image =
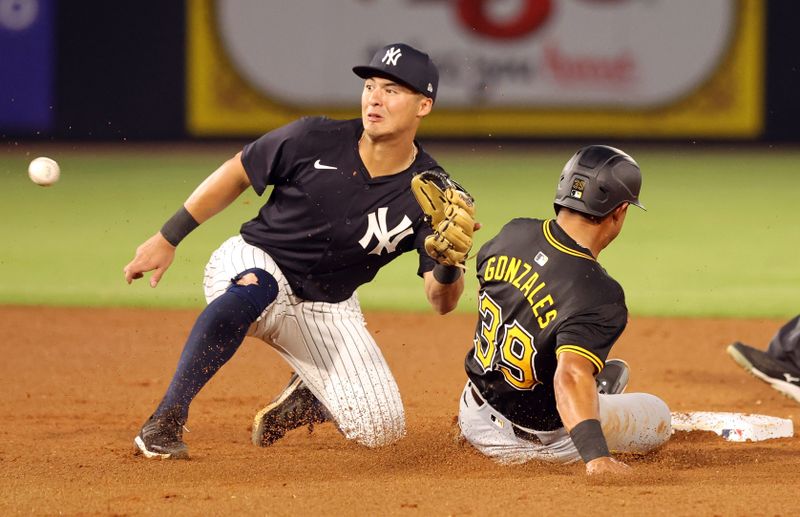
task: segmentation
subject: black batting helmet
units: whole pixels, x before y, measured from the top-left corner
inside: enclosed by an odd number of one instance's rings
[[[627,202],[644,209],[638,198],[642,180],[640,167],[629,155],[618,149],[602,145],[592,145],[580,149],[565,165],[561,174],[553,206],[558,212],[558,206],[566,207],[579,212],[593,216],[602,217],[608,214],[622,203]]]

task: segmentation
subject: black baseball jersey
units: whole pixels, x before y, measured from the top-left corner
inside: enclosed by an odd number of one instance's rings
[[[516,424],[529,429],[548,431],[564,426],[557,411],[553,383],[558,355],[564,352],[576,353],[590,360],[599,373],[611,348],[628,323],[623,289],[593,258],[590,251],[580,246],[559,227],[556,221],[521,218],[507,223],[500,233],[481,247],[477,257],[477,274],[480,284],[479,315],[473,347],[464,362],[469,378],[488,403]]]
[[[410,180],[415,173],[437,167],[437,163],[417,144],[419,154],[407,170],[393,175],[371,178],[360,158],[357,145],[364,129],[360,119],[340,121],[319,117],[304,118],[270,132],[244,147],[242,163],[256,192],[261,196],[269,184],[275,187],[257,216],[241,227],[241,235],[246,242],[267,252],[280,267],[296,295],[311,301],[339,302],[349,298],[357,287],[372,280],[380,268],[404,252],[416,249],[420,256],[418,274],[433,269],[435,262],[424,252],[424,238],[432,232],[410,189]]]

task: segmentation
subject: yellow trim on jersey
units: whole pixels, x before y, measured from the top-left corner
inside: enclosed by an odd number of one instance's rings
[[[557,241],[552,234],[549,227],[549,223],[553,221],[553,219],[549,219],[543,222],[543,232],[546,239],[553,247],[562,252],[570,255],[594,261],[594,257],[570,248]]]
[[[555,353],[557,358],[562,352],[569,352],[574,353],[586,358],[593,363],[599,373],[603,369],[604,363],[593,353],[583,348],[576,345],[562,345],[556,349]]]

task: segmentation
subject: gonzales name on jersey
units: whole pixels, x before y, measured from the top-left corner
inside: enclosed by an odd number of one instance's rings
[[[511,221],[480,249],[477,258],[477,274],[480,286],[479,315],[472,347],[465,360],[467,372],[475,387],[489,404],[519,426],[540,431],[554,430],[563,426],[556,407],[553,379],[559,353],[577,353],[592,362],[599,373],[610,349],[627,324],[627,311],[622,288],[600,265],[587,249],[580,246],[559,227],[555,220],[520,218]]]

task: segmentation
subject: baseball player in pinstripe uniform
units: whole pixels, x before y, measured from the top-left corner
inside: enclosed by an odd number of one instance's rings
[[[284,392],[255,416],[252,440],[258,446],[268,446],[290,429],[331,419],[347,438],[370,447],[388,445],[405,435],[404,411],[397,385],[379,348],[367,330],[355,291],[357,287],[372,280],[380,268],[404,252],[417,250],[426,296],[437,313],[447,313],[455,307],[464,287],[460,268],[439,264],[424,252],[424,239],[432,233],[409,187],[413,174],[439,166],[414,139],[420,122],[430,112],[438,89],[438,71],[427,55],[403,43],[380,48],[369,64],[352,70],[364,80],[360,119],[337,121],[319,117],[301,119],[262,135],[207,178],[162,229],[140,246],[124,271],[128,283],[152,270],[150,283],[154,288],[174,258],[176,246],[190,231],[226,207],[250,186],[260,195],[272,186],[270,196],[257,215],[213,253],[205,271],[204,289],[208,304],[192,328],[167,393],[134,440],[138,452],[149,458],[184,458],[189,455],[181,434],[194,396],[235,352],[246,335],[256,336],[274,347],[296,372]]]
[[[645,393],[621,394],[627,385],[628,367],[623,360],[606,360],[611,348],[626,327],[628,315],[622,288],[597,262],[598,255],[621,231],[629,205],[641,206],[638,199],[641,183],[640,169],[630,156],[612,147],[594,145],[579,150],[562,170],[555,200],[556,219],[514,219],[479,250],[476,265],[480,288],[478,321],[474,341],[465,361],[468,380],[460,400],[459,424],[464,437],[481,452],[503,463],[518,463],[533,460],[568,463],[583,459],[588,474],[625,472],[627,466],[613,459],[610,452],[644,453],[668,441],[671,429],[671,412],[661,399]]]
[[[776,390],[795,401],[800,402],[800,314],[783,325],[771,340],[766,351],[760,350],[738,341],[733,343],[727,348],[727,352],[736,363],[757,378],[767,383]]]

